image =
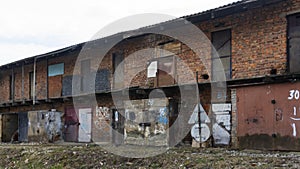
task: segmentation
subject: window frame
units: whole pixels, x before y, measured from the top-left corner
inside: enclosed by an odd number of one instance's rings
[[[224,69],[223,70],[225,74],[226,81],[232,79],[232,29],[230,28],[220,30],[211,32],[211,41],[212,45],[211,54],[211,73],[212,81],[216,81],[214,73],[214,61],[219,59],[224,68],[224,67],[222,60],[222,59],[227,58],[229,58],[229,70],[225,69]],[[229,35],[229,39],[228,42],[230,43],[229,46],[229,55],[220,56],[216,57],[214,55],[216,51],[218,54],[218,49],[215,48],[214,43],[215,40],[213,34],[215,33],[226,32],[224,31],[228,31]],[[227,71],[229,71],[229,77],[227,77]],[[227,42],[226,40],[226,44],[225,42],[224,45],[220,45],[222,46],[226,45]],[[220,71],[215,71],[218,72]]]

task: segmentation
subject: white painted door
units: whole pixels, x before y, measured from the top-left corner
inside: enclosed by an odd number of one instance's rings
[[[79,109],[79,124],[80,122],[79,128],[78,141],[81,142],[90,142],[91,140],[91,127],[92,109],[90,108],[87,108],[83,109]]]

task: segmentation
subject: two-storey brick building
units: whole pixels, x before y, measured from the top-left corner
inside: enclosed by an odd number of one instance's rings
[[[0,83],[1,141],[8,142],[12,140],[21,141],[63,140],[73,142],[96,142],[121,144],[176,145],[182,140],[187,143],[199,138],[197,127],[199,113],[201,121],[201,140],[208,146],[226,145],[238,148],[285,149],[300,150],[298,125],[299,98],[300,46],[299,42],[300,24],[300,0],[244,0],[229,5],[143,28],[113,35],[11,63],[0,67]],[[197,34],[189,27],[191,23],[204,33]],[[198,110],[196,102],[200,105]]]

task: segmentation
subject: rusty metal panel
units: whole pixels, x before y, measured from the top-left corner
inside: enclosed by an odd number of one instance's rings
[[[241,147],[248,148],[268,149],[277,150],[300,150],[300,104],[299,100],[300,82],[296,83],[291,83],[277,84],[257,86],[238,88],[237,91],[238,102],[237,100],[238,122],[238,129],[237,133]]]
[[[2,141],[5,142],[18,141],[18,114],[3,114],[2,117]]]
[[[289,71],[293,73],[298,72],[300,72],[300,66],[299,68],[300,62],[300,21],[300,14],[295,14],[297,15],[292,15],[288,17],[288,44],[289,62]]]
[[[47,136],[44,124],[45,124],[46,120],[45,119],[45,113],[37,111],[31,111],[29,112],[28,113],[28,118],[29,122],[28,129],[28,141],[31,142],[47,142]]]
[[[61,97],[62,91],[62,76],[60,75],[56,75],[58,76],[54,76],[48,77],[48,84],[49,86],[48,85],[49,98],[57,98]]]
[[[18,113],[18,128],[19,126],[18,132],[19,130],[18,135],[18,141],[23,142],[27,142],[28,140],[28,113],[26,112],[20,112],[22,113]]]

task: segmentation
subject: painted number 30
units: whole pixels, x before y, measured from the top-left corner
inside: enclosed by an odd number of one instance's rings
[[[299,90],[292,90],[288,91],[290,92],[288,99],[290,100],[294,99],[299,100],[300,94]]]

